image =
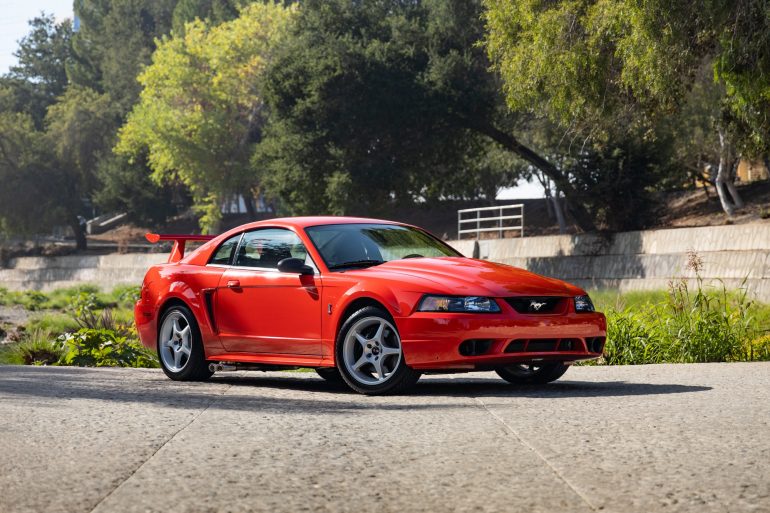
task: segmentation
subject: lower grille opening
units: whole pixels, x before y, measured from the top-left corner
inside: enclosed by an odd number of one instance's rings
[[[517,339],[510,342],[506,347],[504,351],[506,353],[531,352],[552,352],[557,350],[557,345],[560,339]]]
[[[558,349],[560,351],[574,351],[579,350],[580,344],[580,340],[575,338],[568,338],[559,340]]]
[[[514,339],[505,348],[504,353],[544,352],[567,351],[583,351],[582,341],[578,338],[569,338],[557,339]],[[592,349],[598,344],[592,340],[599,340],[600,353],[604,342],[604,337],[598,337],[595,339],[586,339],[586,343],[589,352],[594,352]]]
[[[470,339],[462,342],[459,347],[459,351],[462,356],[477,356],[485,354],[489,352],[493,341],[489,339]]]
[[[534,339],[530,340],[526,348],[527,352],[546,352],[555,351],[558,340],[556,339]]]

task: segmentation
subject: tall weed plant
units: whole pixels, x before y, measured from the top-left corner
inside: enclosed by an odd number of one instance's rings
[[[692,251],[688,253],[687,268],[695,273],[695,287],[691,288],[683,277],[669,283],[667,296],[663,301],[622,308],[611,308],[607,311],[608,323],[608,336],[604,359],[606,364],[690,363],[736,361],[770,360],[770,339],[759,337],[761,330],[753,316],[754,305],[748,296],[745,279],[738,291],[729,291],[721,280],[715,288],[706,286],[702,277],[703,263],[698,254]]]

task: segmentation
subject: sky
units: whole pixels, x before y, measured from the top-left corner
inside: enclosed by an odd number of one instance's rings
[[[16,63],[16,59],[13,54],[17,47],[17,41],[27,34],[29,30],[27,21],[39,15],[42,10],[47,14],[54,14],[57,20],[73,17],[73,0],[0,0],[0,74],[7,73],[10,67]]]
[[[58,21],[73,17],[73,0],[0,0],[0,53],[0,74],[5,74],[17,61],[13,54],[17,47],[17,42],[28,33],[29,29],[27,22],[42,12],[48,14],[53,13]],[[521,181],[516,187],[503,189],[498,195],[498,199],[504,200],[534,198],[543,198],[543,189],[537,181],[531,182]]]

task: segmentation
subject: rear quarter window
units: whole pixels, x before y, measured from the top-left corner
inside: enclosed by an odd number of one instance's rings
[[[209,264],[227,265],[231,264],[234,252],[241,237],[241,233],[226,240],[217,248],[209,262]]]

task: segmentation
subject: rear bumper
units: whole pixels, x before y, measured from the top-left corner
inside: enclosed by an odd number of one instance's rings
[[[134,314],[137,331],[141,342],[145,346],[149,348],[155,349],[156,345],[157,323],[155,317],[153,308],[140,299],[135,305],[134,310]]]
[[[396,322],[402,338],[402,345],[407,364],[413,368],[425,370],[456,369],[485,369],[508,364],[553,361],[571,362],[601,357],[606,335],[606,319],[602,313],[570,313],[561,315],[461,314],[429,313],[418,312],[408,317],[397,318]],[[462,344],[467,341],[481,341],[468,343]]]

